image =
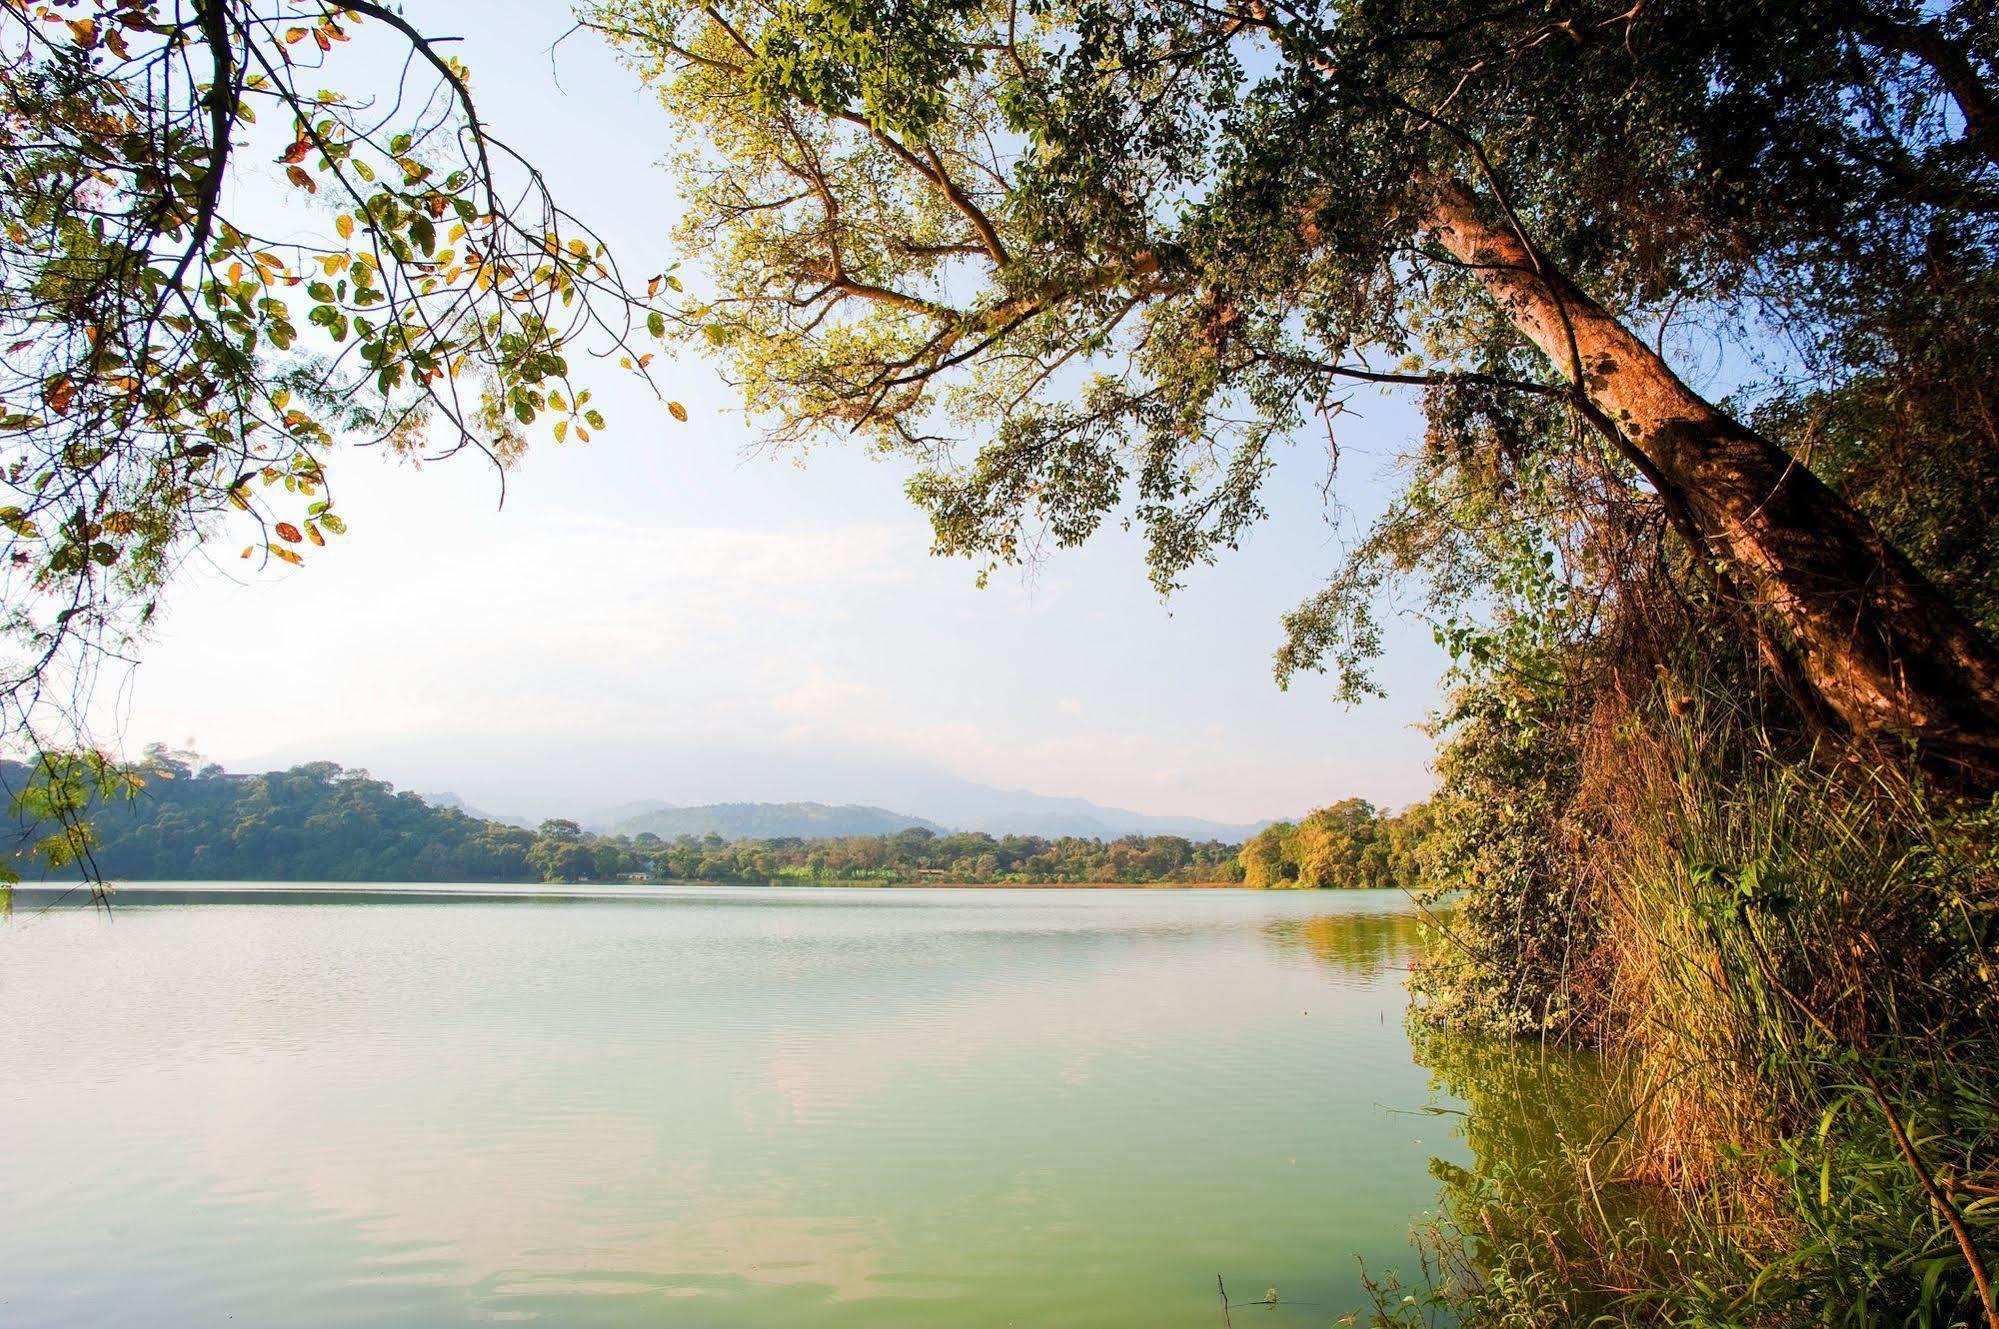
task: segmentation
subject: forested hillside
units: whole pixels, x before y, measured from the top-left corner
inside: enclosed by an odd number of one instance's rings
[[[474,817],[453,808],[433,806],[419,796],[331,762],[311,762],[283,772],[241,776],[155,749],[137,770],[142,782],[132,795],[99,804],[93,825],[95,868],[108,880],[262,879],[352,881],[533,881],[564,872],[596,877],[600,866],[593,856],[588,867],[557,837]],[[11,762],[3,770],[9,788],[20,788],[27,772]],[[621,868],[609,860],[600,865],[609,873]]]
[[[816,881],[1106,884],[1235,883],[1245,880],[1244,862],[1237,845],[1162,835],[1106,839],[937,832],[921,824],[891,834],[727,839],[720,835],[590,834],[570,820],[550,819],[531,830],[470,815],[333,762],[311,762],[286,771],[244,776],[156,746],[135,769],[127,793],[95,805],[91,827],[94,868],[106,880],[193,880],[561,882],[643,880],[755,883]],[[1367,886],[1397,884],[1375,861],[1395,822],[1378,818],[1370,804],[1352,799],[1282,831],[1305,839],[1303,871],[1283,868],[1285,848],[1274,849],[1276,870],[1251,874],[1256,886]],[[23,869],[32,861],[26,851],[48,828],[23,824],[12,850]],[[10,790],[27,786],[28,768],[5,762],[0,772]]]

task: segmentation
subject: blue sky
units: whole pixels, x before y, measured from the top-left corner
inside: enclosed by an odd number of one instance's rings
[[[754,453],[755,433],[711,364],[691,354],[655,363],[661,385],[691,412],[685,425],[611,373],[598,396],[612,427],[586,444],[540,444],[509,477],[503,509],[494,472],[472,456],[415,469],[360,451],[333,458],[333,487],[352,534],[302,569],[250,572],[224,547],[186,569],[141,667],[106,696],[102,727],[129,749],[155,739],[192,745],[237,769],[322,755],[419,789],[450,789],[508,812],[623,798],[865,800],[870,785],[847,770],[892,766],[1146,811],[1241,821],[1293,813],[1353,794],[1396,805],[1428,792],[1431,743],[1416,727],[1434,704],[1442,660],[1419,623],[1392,628],[1387,701],[1343,710],[1318,678],[1279,693],[1269,674],[1281,614],[1314,590],[1385,493],[1384,475],[1419,427],[1408,401],[1362,397],[1342,424],[1341,526],[1323,505],[1324,439],[1299,440],[1270,481],[1271,519],[1235,554],[1164,604],[1147,584],[1137,540],[1116,529],[1023,577],[1003,572],[981,591],[969,565],[930,558],[926,525],[901,497],[902,470],[831,442],[802,457]],[[673,131],[635,82],[585,33],[548,52],[569,22],[560,4],[422,1],[408,8],[422,27],[458,35],[493,129],[544,167],[560,199],[612,242],[630,274],[670,264],[675,182],[662,165]]]

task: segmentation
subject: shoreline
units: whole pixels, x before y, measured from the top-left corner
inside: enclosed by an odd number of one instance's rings
[[[228,881],[137,881],[111,885],[103,903],[132,906],[216,903],[303,904],[561,902],[594,903],[683,901],[708,895],[785,891],[793,893],[829,888],[862,891],[894,890],[1177,891],[1235,890],[1265,894],[1353,894],[1365,891],[1276,891],[1233,883],[904,882],[838,881],[583,883],[319,882]],[[10,888],[13,908],[95,907],[101,900],[86,884],[19,883]]]

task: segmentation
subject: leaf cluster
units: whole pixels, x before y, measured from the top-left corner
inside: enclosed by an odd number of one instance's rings
[[[598,239],[557,206],[541,176],[486,128],[465,67],[393,11],[372,3],[263,3],[259,0],[12,0],[0,8],[0,544],[8,656],[0,673],[10,723],[26,723],[64,655],[118,649],[145,625],[177,559],[227,525],[247,531],[243,556],[297,565],[346,528],[328,487],[327,456],[338,445],[382,444],[415,457],[476,447],[503,464],[521,452],[534,425],[585,439],[605,422],[570,366],[581,341],[620,349],[650,320],[645,295],[627,289]],[[404,56],[403,77],[386,98],[347,96],[316,84],[353,44],[371,42]]]

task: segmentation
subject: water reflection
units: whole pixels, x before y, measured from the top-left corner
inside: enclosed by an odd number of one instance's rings
[[[1439,1248],[1446,1283],[1509,1286],[1526,1281],[1538,1287],[1537,1322],[1594,1323],[1620,1288],[1679,1286],[1698,1274],[1689,1212],[1641,1178],[1647,1172],[1631,1141],[1631,1116],[1644,1095],[1612,1061],[1590,1052],[1417,1030],[1412,1040],[1418,1059],[1432,1071],[1435,1089],[1464,1103],[1457,1133],[1470,1152],[1466,1162],[1435,1158],[1430,1169],[1440,1186],[1438,1210],[1449,1238]]]
[[[1614,1149],[1625,1114],[1618,1088],[1600,1056],[1585,1051],[1555,1047],[1527,1040],[1510,1041],[1417,1029],[1412,1040],[1418,1061],[1430,1069],[1436,1089],[1466,1104],[1461,1131],[1478,1173],[1518,1176],[1571,1153]],[[1451,1165],[1444,1175],[1451,1181],[1463,1182],[1463,1170]]]
[[[1392,971],[1404,971],[1417,953],[1420,942],[1421,917],[1410,911],[1369,913],[1326,913],[1303,918],[1279,918],[1266,925],[1264,934],[1282,951],[1304,953],[1356,979],[1377,980]]]

